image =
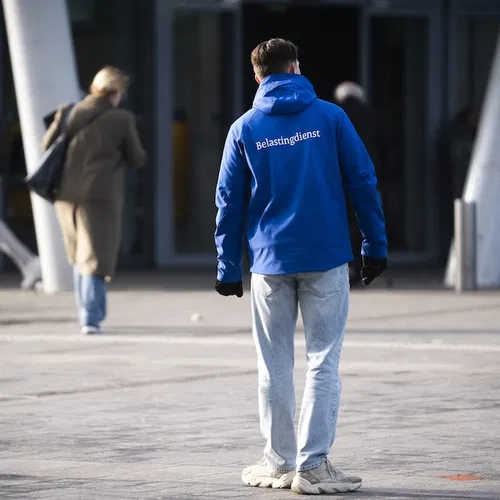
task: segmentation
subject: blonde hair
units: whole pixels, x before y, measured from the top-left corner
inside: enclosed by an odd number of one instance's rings
[[[95,76],[89,90],[91,95],[98,97],[105,97],[117,92],[124,93],[128,90],[129,82],[129,77],[119,69],[111,66],[106,66],[99,71]]]

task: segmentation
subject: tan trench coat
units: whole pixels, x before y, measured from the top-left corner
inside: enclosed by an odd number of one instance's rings
[[[124,192],[125,168],[140,168],[146,163],[146,155],[137,132],[135,116],[129,111],[112,107],[108,100],[91,96],[87,96],[84,100],[76,104],[69,115],[67,131],[70,136],[76,132],[70,142],[67,153],[60,191],[55,207],[62,232],[68,259],[71,265],[76,265],[81,273],[104,277],[111,279],[115,272],[120,242]],[[43,139],[43,146],[46,150],[60,133],[62,112],[65,106],[61,106]],[[88,126],[84,126],[92,117],[96,117]]]

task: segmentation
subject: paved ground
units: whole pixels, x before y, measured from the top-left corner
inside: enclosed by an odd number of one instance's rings
[[[240,469],[260,456],[262,444],[257,422],[255,358],[250,336],[248,293],[243,300],[222,300],[207,288],[211,278],[198,283],[182,278],[129,278],[119,282],[110,299],[111,314],[104,337],[81,338],[76,328],[71,294],[51,297],[29,295],[10,289],[0,291],[0,499],[39,500],[112,500],[117,499],[208,500],[253,498],[279,500],[295,497],[289,492],[253,489],[240,485]],[[364,477],[364,488],[346,498],[381,500],[439,500],[500,499],[500,292],[460,296],[436,290],[399,290],[368,289],[354,293],[342,364],[344,388],[337,440],[331,458],[340,467]],[[297,340],[297,386],[301,391],[304,369],[304,351],[300,328]],[[467,473],[484,478],[476,481],[454,481],[439,477]],[[189,320],[195,312],[203,317],[199,322]]]

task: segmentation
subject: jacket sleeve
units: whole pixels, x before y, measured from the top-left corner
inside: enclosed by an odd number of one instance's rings
[[[217,251],[218,261],[217,279],[223,282],[236,282],[242,280],[242,257],[248,199],[249,169],[243,151],[243,145],[238,141],[234,126],[230,130],[226,140],[216,190],[216,205],[218,209],[216,220],[215,242]]]
[[[340,165],[343,177],[344,185],[356,214],[360,230],[363,237],[362,255],[378,258],[387,258],[387,242],[384,216],[380,198],[377,188],[377,180],[374,166],[366,149],[345,112],[340,111],[337,124],[337,145]]]
[[[130,167],[138,169],[144,166],[147,160],[147,155],[142,145],[138,132],[136,119],[134,115],[130,113],[127,117],[127,121],[124,141],[123,144],[123,152],[125,159],[130,166]]]

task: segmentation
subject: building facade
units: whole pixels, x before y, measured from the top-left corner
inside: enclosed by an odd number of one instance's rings
[[[371,101],[384,115],[393,138],[393,156],[389,194],[385,201],[392,262],[402,264],[439,264],[447,254],[452,232],[453,175],[449,157],[441,152],[452,123],[465,114],[472,116],[481,108],[500,25],[500,0],[278,0],[68,0],[80,85],[86,90],[96,70],[107,64],[116,65],[131,74],[133,82],[126,105],[139,115],[142,135],[151,159],[146,169],[128,177],[120,267],[125,268],[213,266],[214,191],[224,139],[230,123],[250,106],[256,87],[249,62],[249,52],[261,40],[275,36],[290,38],[300,46],[302,72],[311,79],[320,97],[331,101],[334,87],[346,79],[360,81],[366,88]],[[1,36],[0,125],[5,142],[1,208],[4,217],[23,240],[34,243],[29,196],[23,184],[24,166],[5,31]]]

